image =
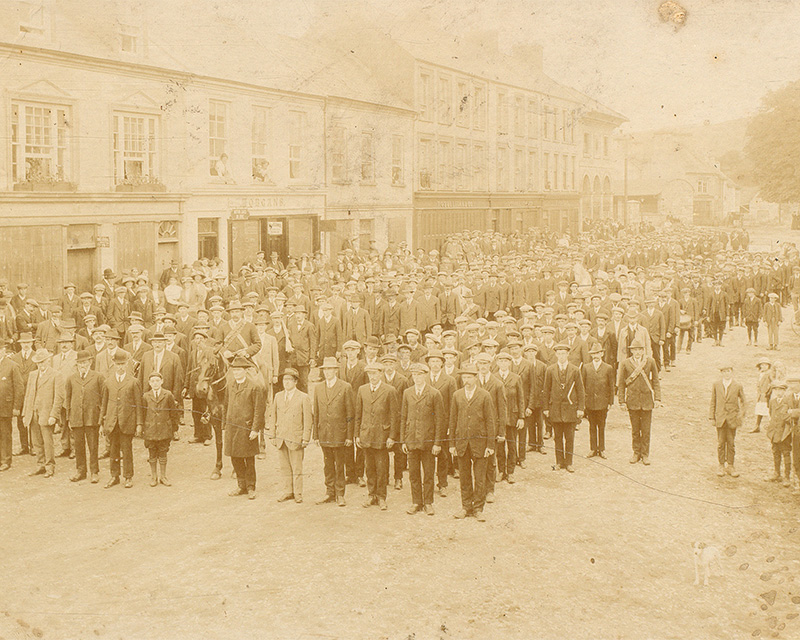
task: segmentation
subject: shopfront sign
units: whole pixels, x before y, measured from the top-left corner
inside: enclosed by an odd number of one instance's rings
[[[267,221],[267,231],[269,236],[283,236],[283,221]]]

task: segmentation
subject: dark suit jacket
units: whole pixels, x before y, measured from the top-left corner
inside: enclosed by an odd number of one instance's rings
[[[100,412],[104,383],[103,379],[96,371],[90,370],[83,380],[78,372],[74,372],[66,378],[64,390],[65,398],[64,404],[67,414],[70,428],[77,427],[98,426],[100,422]]]
[[[585,395],[583,383],[580,372],[576,366],[568,363],[565,372],[561,373],[557,363],[547,367],[545,375],[544,396],[545,394],[544,410],[549,411],[549,418],[551,422],[571,423],[577,423],[579,419],[576,412],[584,410],[585,402]]]
[[[175,354],[165,349],[162,355],[162,359],[161,366],[159,371],[162,375],[163,382],[162,388],[170,391],[176,399],[180,398],[184,386],[183,369],[179,357]],[[151,349],[144,352],[142,358],[138,376],[140,385],[143,391],[147,391],[150,389],[149,378],[155,367],[155,351]]]
[[[146,441],[171,439],[179,426],[182,411],[172,393],[162,387],[157,400],[154,391],[147,391],[143,396],[143,400],[145,415],[143,429],[143,436]]]
[[[324,380],[316,385],[314,389],[313,416],[313,439],[318,440],[321,447],[337,447],[345,445],[345,440],[354,440],[355,418],[354,393],[350,384],[338,378],[336,382],[330,390]]]
[[[341,351],[341,345],[343,344],[341,327],[338,321],[332,314],[330,320],[326,321],[324,317],[319,319],[317,326],[317,352],[315,356],[318,362],[321,363],[324,357],[330,357],[334,356]]]
[[[109,435],[115,428],[119,427],[120,431],[127,435],[133,435],[138,425],[142,425],[144,417],[141,388],[137,379],[130,374],[126,374],[121,383],[117,379],[116,372],[112,370],[108,375],[104,383],[101,405],[101,419],[104,432]]]
[[[625,404],[629,410],[653,410],[655,401],[660,401],[660,385],[658,373],[654,360],[650,357],[645,357],[646,363],[642,372],[632,380],[628,381],[629,377],[637,370],[637,365],[632,357],[621,362],[618,372],[617,389],[620,404]]]
[[[495,412],[497,427],[496,433],[504,438],[505,434],[503,428],[509,423],[508,419],[505,395],[504,386],[502,382],[495,374],[491,374],[486,384],[482,384],[480,375],[476,377],[478,387],[484,388],[489,393]]]
[[[527,399],[525,396],[521,379],[519,375],[510,370],[505,380],[502,377],[498,372],[497,376],[504,386],[504,393],[508,417],[507,422],[508,426],[514,428],[518,420],[524,418],[527,405]]]
[[[450,410],[448,434],[448,440],[451,447],[455,447],[457,455],[461,457],[465,455],[468,447],[473,458],[483,457],[487,448],[496,449],[497,426],[492,399],[487,391],[477,386],[471,399],[467,399],[466,392],[463,388],[456,391],[453,395]]]
[[[368,313],[365,309],[359,307],[359,309],[352,311],[347,309],[343,315],[343,340],[355,340],[363,345],[372,334],[372,322]]]
[[[434,446],[442,446],[446,433],[446,425],[444,421],[444,411],[442,395],[427,382],[420,396],[417,396],[415,385],[412,385],[404,391],[402,398],[400,423],[401,427],[400,439],[409,449],[420,450],[429,450]]]
[[[599,368],[595,370],[594,364],[590,363],[584,366],[581,371],[585,392],[585,410],[607,410],[609,406],[613,404],[615,383],[615,373],[613,368],[605,362],[601,362]]]
[[[709,419],[714,421],[716,428],[720,428],[726,421],[729,428],[735,429],[740,426],[745,413],[746,403],[742,384],[732,379],[726,393],[721,379],[714,382],[712,386],[709,414]]]
[[[15,412],[21,412],[24,400],[25,388],[22,377],[22,372],[20,367],[11,357],[7,356],[0,360],[0,417],[5,418],[11,418]]]
[[[355,430],[356,437],[360,439],[361,446],[369,448],[386,448],[386,442],[388,438],[398,442],[400,434],[399,424],[400,416],[398,394],[392,385],[382,380],[377,390],[373,393],[368,383],[361,386],[356,395]]]

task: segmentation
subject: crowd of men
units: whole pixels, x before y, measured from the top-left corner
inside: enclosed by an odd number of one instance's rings
[[[632,437],[631,463],[649,465],[652,410],[661,404],[661,379],[695,343],[708,338],[721,345],[730,326],[747,326],[748,344],[758,345],[760,325],[767,325],[767,349],[778,349],[782,306],[799,304],[800,262],[793,246],[780,255],[748,251],[747,232],[669,226],[657,233],[604,222],[573,238],[536,230],[510,236],[473,230],[448,237],[438,251],[358,252],[348,247],[328,262],[321,254],[282,261],[260,254],[234,274],[223,274],[216,264],[172,265],[156,278],[135,270],[118,275],[108,268],[90,292],[67,282],[61,296],[47,301],[30,297],[27,284],[0,283],[0,472],[12,466],[12,429],[15,422],[20,455],[34,455],[33,475],[53,476],[57,456],[76,459],[73,481],[99,482],[99,459],[110,458],[109,486],[132,486],[134,438],[140,434],[148,451],[152,485],[167,484],[167,454],[187,412],[191,417],[194,443],[217,444],[213,480],[222,477],[223,453],[230,458],[238,484],[232,495],[256,496],[256,458],[263,457],[267,439],[278,449],[283,490],[279,500],[303,502],[303,452],[312,441],[323,449],[326,501],[344,506],[347,483],[368,487],[366,506],[386,507],[388,486],[401,490],[406,471],[412,495],[408,512],[434,514],[434,495],[447,496],[449,478],[459,479],[462,509],[455,516],[482,519],[501,482],[513,483],[529,454],[555,452],[555,467],[573,474],[574,436],[582,419],[588,422],[590,456],[605,458],[605,417],[616,399],[629,413]],[[213,429],[207,385],[200,384],[201,360],[210,347],[220,357],[226,389],[220,429]],[[722,473],[737,477],[723,403],[719,425]]]

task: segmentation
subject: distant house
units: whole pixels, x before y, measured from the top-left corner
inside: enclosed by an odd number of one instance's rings
[[[627,157],[627,189],[624,182],[615,188],[615,198],[618,209],[624,209],[627,194],[629,218],[631,222],[631,212],[637,212],[643,220],[660,221],[670,216],[689,224],[712,225],[724,223],[730,216],[739,214],[740,188],[720,170],[719,163],[708,158],[692,146],[692,137],[668,133],[651,134],[634,134],[629,139]]]

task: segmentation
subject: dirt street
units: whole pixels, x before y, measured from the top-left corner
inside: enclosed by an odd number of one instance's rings
[[[771,452],[764,434],[750,434],[758,349],[746,346],[745,329],[733,328],[718,349],[708,339],[662,378],[664,407],[654,414],[650,466],[630,465],[630,433],[626,416],[615,406],[609,417],[606,460],[582,458],[589,452],[585,421],[576,435],[576,474],[552,471],[553,455],[534,454],[514,485],[498,486],[496,503],[487,507],[487,523],[451,518],[459,505],[458,490],[435,500],[436,516],[406,515],[411,490],[390,491],[387,513],[360,507],[367,490],[347,486],[347,508],[314,504],[324,493],[321,450],[312,446],[307,451],[305,504],[278,503],[277,456],[270,449],[266,460],[258,461],[258,497],[254,502],[226,495],[234,486],[227,459],[222,481],[208,480],[214,461],[213,447],[188,444],[188,427],[170,452],[171,488],[148,486],[146,452],[140,439],[135,442],[135,488],[104,490],[109,461],[102,462],[101,484],[69,483],[73,461],[58,459],[54,479],[28,478],[34,459],[15,457],[12,469],[0,476],[0,511],[2,518],[0,581],[0,638],[119,639],[223,638],[360,639],[566,638],[589,639],[800,637],[800,497],[763,479],[771,467]],[[721,362],[730,360],[750,402],[750,413],[737,438],[738,479],[716,476],[716,434],[707,421],[710,386]],[[722,552],[722,575],[712,577],[709,587],[694,586],[692,542],[714,545]],[[800,341],[786,321],[781,330],[781,351],[769,354],[799,373]]]

